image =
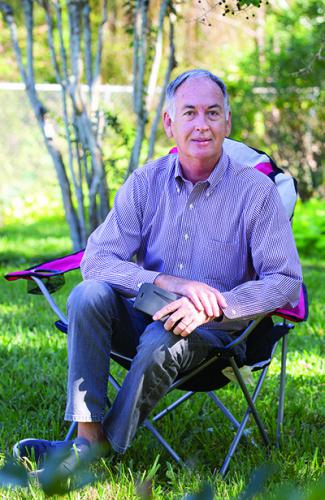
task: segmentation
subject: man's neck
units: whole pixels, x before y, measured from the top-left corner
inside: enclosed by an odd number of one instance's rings
[[[219,160],[221,156],[217,159],[206,160],[194,159],[182,158],[180,154],[179,159],[182,171],[184,177],[195,185],[197,182],[207,180],[211,174]]]

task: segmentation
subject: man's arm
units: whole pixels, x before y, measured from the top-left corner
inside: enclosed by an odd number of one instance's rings
[[[287,305],[294,306],[298,302],[302,279],[301,268],[291,228],[277,191],[274,186],[257,211],[254,206],[254,216],[248,218],[249,222],[247,234],[251,250],[252,264],[258,275],[258,280],[248,281],[229,291],[221,293],[217,290],[205,284],[164,275],[159,275],[155,281],[157,285],[186,297],[191,301],[198,313],[195,320],[187,317],[187,310],[183,304],[175,302],[165,307],[155,315],[154,319],[159,319],[167,314],[172,314],[165,325],[167,329],[173,329],[172,320],[179,321],[179,317],[183,314],[182,329],[181,335],[186,335],[202,324],[216,318],[222,319],[223,314],[225,319],[249,319]],[[203,310],[205,317],[198,316]],[[190,316],[194,314],[191,310]]]
[[[136,173],[129,177],[117,193],[114,202],[114,206],[103,223],[92,233],[88,240],[84,256],[81,263],[81,270],[84,279],[94,279],[107,282],[123,294],[135,296],[142,282],[152,283],[159,273],[147,270],[131,261],[132,257],[137,253],[141,244],[142,224],[142,218],[147,198],[148,190],[145,176]]]
[[[255,280],[246,282],[229,291],[223,293],[228,305],[224,310],[224,315],[229,319],[241,319],[252,318],[275,310],[285,306],[294,307],[299,301],[302,278],[302,271],[291,227],[276,187],[272,186],[269,194],[265,198],[258,212],[252,217],[248,230],[248,236],[250,244],[252,265],[259,277]]]

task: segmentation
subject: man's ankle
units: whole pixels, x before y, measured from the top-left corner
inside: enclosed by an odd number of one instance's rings
[[[89,441],[90,444],[99,444],[103,445],[108,443],[103,430],[101,422],[78,422],[78,431],[77,435]]]

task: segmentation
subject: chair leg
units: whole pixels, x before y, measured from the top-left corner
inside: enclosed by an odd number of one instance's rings
[[[177,463],[184,466],[186,464],[185,463],[181,458],[156,429],[150,422],[149,420],[145,420],[143,424],[143,426],[149,430],[156,438],[160,443],[167,451]]]
[[[238,421],[234,416],[222,402],[211,390],[208,394],[209,396],[215,403],[225,416],[233,425],[237,430],[240,426],[240,424]]]
[[[280,383],[279,400],[277,420],[276,437],[276,447],[280,446],[282,430],[283,426],[284,410],[285,386],[286,380],[286,368],[287,348],[287,344],[288,340],[287,334],[283,336],[282,343],[281,366]]]
[[[151,420],[155,422],[162,418],[167,414],[173,410],[182,403],[194,395],[194,391],[188,391],[187,393],[178,399],[163,410],[154,416]]]
[[[253,417],[259,430],[265,445],[268,446],[270,445],[270,442],[263,425],[258,413],[255,407],[254,402],[251,397],[236,362],[232,356],[230,359],[230,363],[233,369],[236,376],[238,382],[241,388],[246,400],[248,404]]]
[[[260,431],[263,440],[265,445],[268,446],[270,445],[269,439],[266,433],[263,425],[258,414],[253,401],[250,395],[237,365],[237,364],[232,356],[229,361],[233,369],[239,384],[242,390],[246,400],[250,408],[253,417]]]
[[[230,422],[234,427],[237,431],[240,427],[240,423],[229,410],[222,402],[214,393],[214,392],[211,391],[207,393],[208,395],[214,402],[224,415]],[[249,440],[254,446],[258,446],[254,439],[249,436],[249,430],[244,430],[243,434],[247,441]]]
[[[66,435],[64,441],[69,441],[72,437],[74,434],[77,428],[77,422],[72,422]]]
[[[242,420],[239,428],[231,444],[227,455],[219,471],[220,477],[224,477],[228,469],[230,461],[235,452],[237,447],[244,432],[244,430],[250,415],[252,413],[251,406],[249,405],[244,416]],[[252,397],[251,399],[253,406],[258,396],[261,389],[268,370],[268,365],[263,369],[259,378]]]

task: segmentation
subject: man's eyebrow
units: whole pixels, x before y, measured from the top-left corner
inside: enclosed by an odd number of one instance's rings
[[[208,106],[208,109],[212,109],[215,108],[222,109],[222,106],[216,103],[217,104],[215,104]],[[195,109],[195,106],[190,104],[185,104],[183,107],[183,109]]]
[[[208,107],[208,109],[216,108],[221,109],[222,109],[222,106],[216,103],[217,104],[214,104]]]

